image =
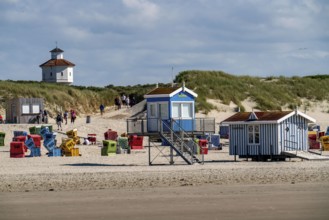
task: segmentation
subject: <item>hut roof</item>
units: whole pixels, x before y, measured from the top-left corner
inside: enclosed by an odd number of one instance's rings
[[[314,119],[310,117],[305,114],[298,111],[272,111],[270,112],[239,112],[221,122],[223,123],[231,124],[244,123],[279,123],[295,114],[300,115],[300,116],[305,118],[309,121],[311,122],[315,122],[315,119]],[[252,116],[253,120],[250,120],[250,116],[253,114],[257,117],[253,117]]]
[[[156,88],[150,92],[145,95],[144,98],[161,97],[171,97],[182,91],[185,91],[195,97],[199,96],[191,90],[185,87],[174,88],[172,87],[167,87],[165,88]]]
[[[154,89],[150,92],[145,95],[153,95],[166,94],[170,94],[176,90],[178,88],[168,87],[166,88],[156,88]]]

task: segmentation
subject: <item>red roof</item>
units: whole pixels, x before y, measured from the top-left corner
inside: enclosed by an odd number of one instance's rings
[[[179,88],[168,87],[166,88],[156,88],[150,92],[145,95],[155,95],[166,94],[170,94],[178,89]]]
[[[276,121],[291,113],[293,111],[275,111],[271,112],[254,112],[258,119],[254,120],[257,121]],[[248,121],[250,116],[251,112],[239,112],[224,120],[223,122],[239,122]]]
[[[49,66],[75,66],[75,64],[70,62],[71,61],[68,61],[64,59],[51,59],[46,62],[40,65],[40,67]]]

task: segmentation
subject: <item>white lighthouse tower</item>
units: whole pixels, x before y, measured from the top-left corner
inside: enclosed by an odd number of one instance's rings
[[[73,82],[73,68],[75,64],[63,58],[63,52],[65,52],[56,46],[56,48],[50,51],[51,55],[51,59],[40,65],[42,69],[42,81],[44,82],[59,83],[68,84],[72,84]]]

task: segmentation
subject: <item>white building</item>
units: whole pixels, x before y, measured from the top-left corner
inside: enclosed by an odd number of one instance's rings
[[[59,83],[68,84],[72,84],[73,82],[73,67],[76,65],[71,62],[63,58],[63,53],[64,51],[57,47],[49,52],[51,52],[51,59],[40,65],[42,69],[42,81],[45,82]]]

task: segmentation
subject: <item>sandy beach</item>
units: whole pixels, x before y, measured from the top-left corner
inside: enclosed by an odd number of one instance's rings
[[[234,163],[234,157],[228,155],[228,147],[224,145],[223,150],[212,150],[205,156],[205,164],[186,165],[176,157],[176,165],[148,166],[148,148],[127,154],[119,154],[108,157],[102,157],[100,143],[93,145],[79,145],[81,157],[47,157],[46,149],[42,146],[42,156],[27,158],[9,158],[9,144],[14,130],[22,130],[27,131],[31,125],[1,125],[1,131],[6,131],[6,147],[0,147],[0,207],[1,219],[44,219],[47,215],[65,219],[71,218],[88,219],[156,219],[196,219],[202,217],[209,219],[234,219],[242,217],[248,219],[327,219],[329,212],[329,161],[307,161],[296,158],[282,162],[254,162],[239,159]],[[119,111],[108,109],[102,117],[98,114],[91,115],[91,123],[86,123],[86,115],[80,115],[75,124],[63,125],[63,132],[76,128],[78,129],[78,135],[83,137],[90,133],[96,133],[98,141],[103,140],[103,133],[109,128],[116,131],[120,134],[126,132],[126,119],[132,114],[132,109],[123,109]],[[210,117],[215,115],[218,123],[233,112],[210,112]],[[159,156],[159,163],[165,163],[167,158]],[[59,141],[67,135],[58,133],[57,137]],[[50,123],[56,131],[55,122],[50,119]],[[311,117],[322,117],[322,114],[315,114]],[[13,211],[18,208],[23,211]],[[29,213],[23,216],[22,212]]]
[[[47,219],[141,219],[149,220],[154,219],[204,219],[298,219],[304,220],[313,219],[328,219],[328,210],[329,184],[307,184],[276,184],[230,185],[206,185],[198,187],[193,186],[177,187],[158,187],[123,189],[113,189],[74,191],[48,191],[0,193],[0,207],[1,219],[32,219],[36,220]]]

